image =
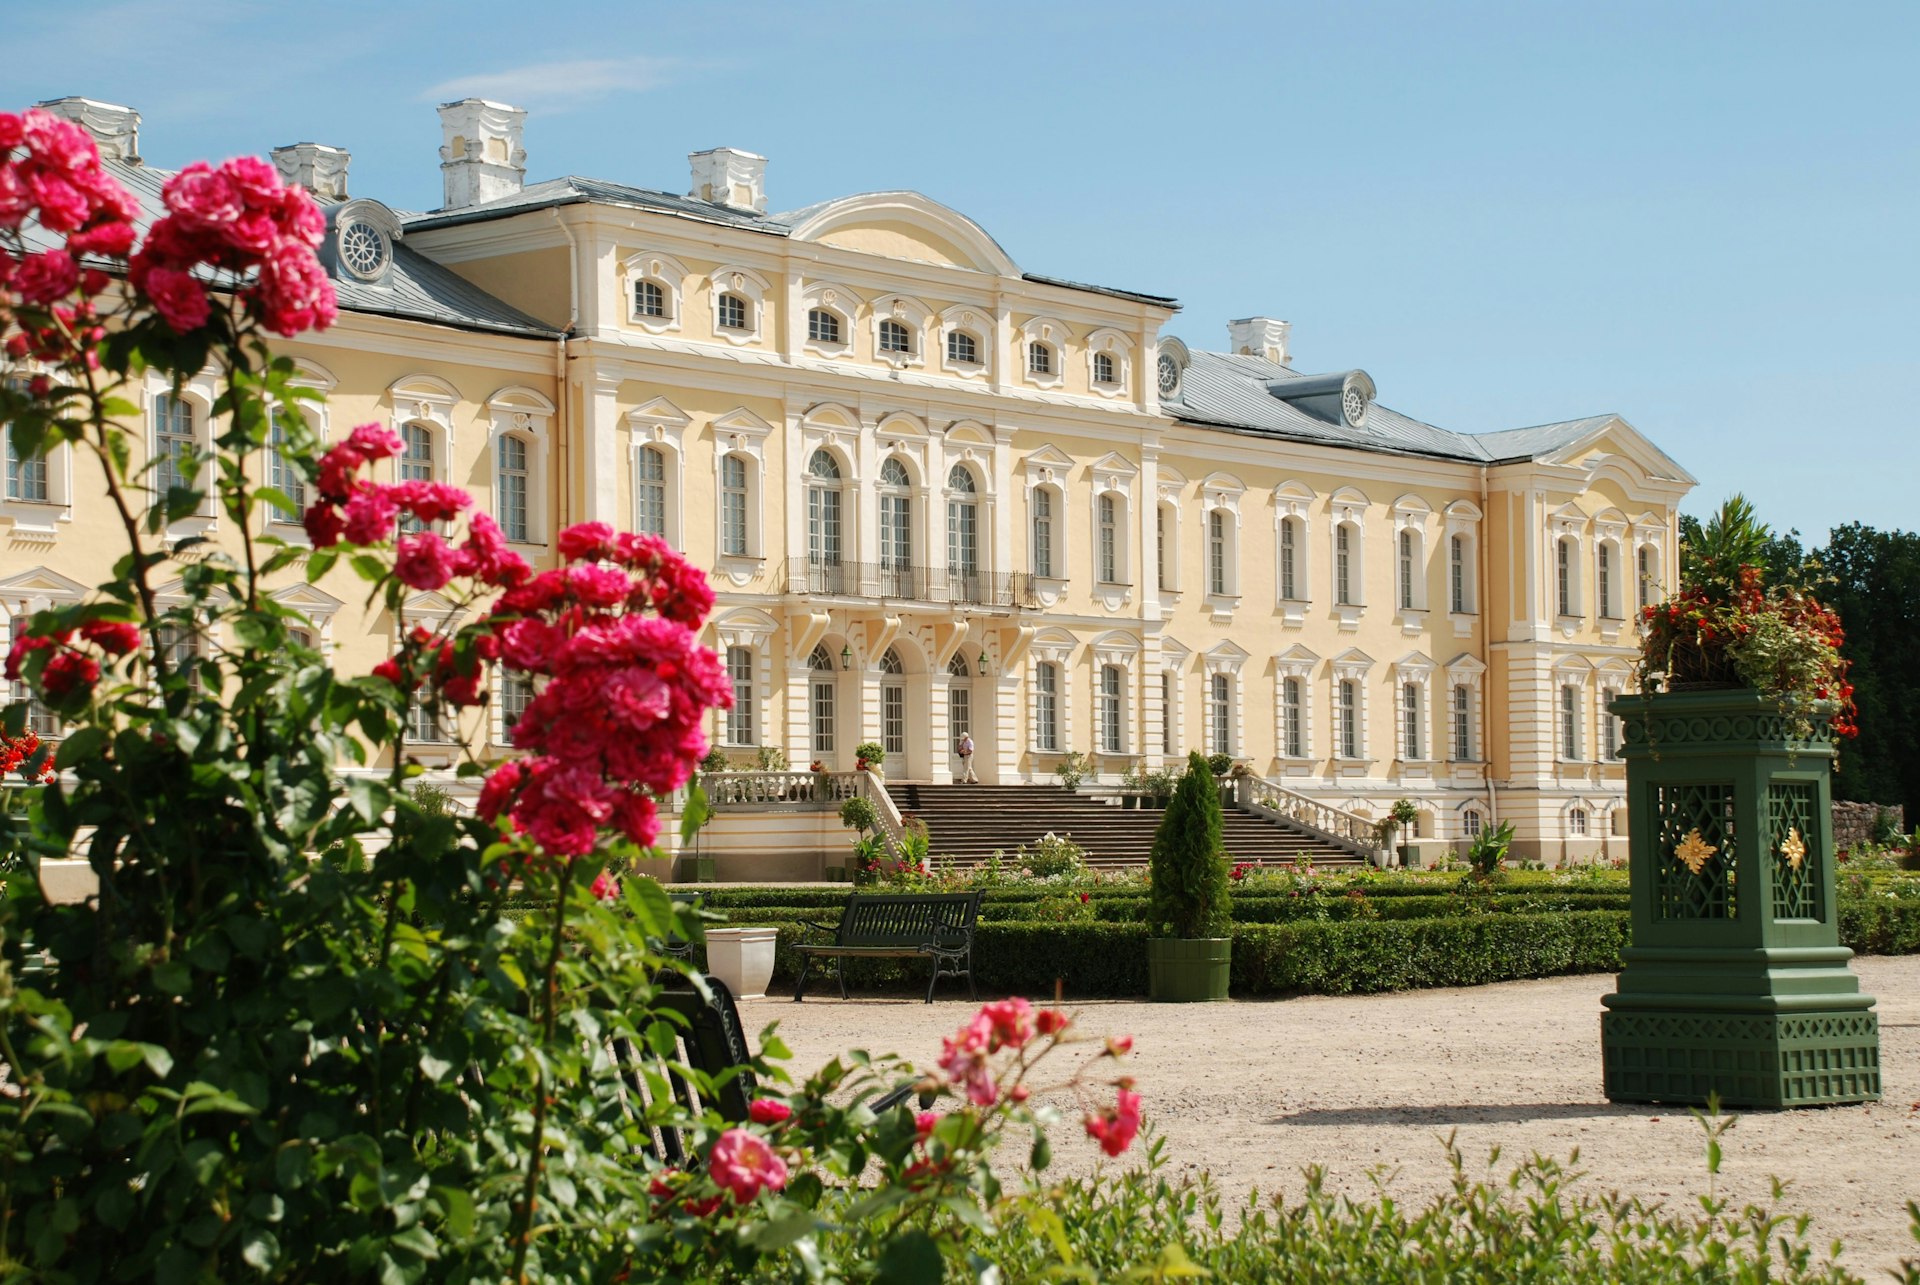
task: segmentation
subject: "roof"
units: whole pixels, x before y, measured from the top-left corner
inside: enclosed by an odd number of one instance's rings
[[[403,318],[464,329],[548,339],[557,338],[561,333],[483,290],[407,246],[403,240],[394,242],[391,268],[380,283],[366,283],[333,269],[330,254],[320,256],[328,264],[341,310]],[[165,212],[160,193],[175,171],[107,159],[102,164],[139,202],[142,210],[136,222],[142,233]]]
[[[1284,385],[1296,381],[1316,387],[1342,379],[1342,375],[1306,375],[1259,356],[1192,351],[1176,400],[1162,400],[1162,412],[1182,422],[1268,437],[1378,452],[1413,455],[1480,464],[1517,462],[1549,456],[1622,421],[1618,415],[1605,414],[1535,426],[1481,434],[1460,433],[1421,421],[1377,403],[1369,404],[1361,428],[1327,421],[1284,398]],[[1644,444],[1663,476],[1692,483],[1690,474],[1649,443]]]

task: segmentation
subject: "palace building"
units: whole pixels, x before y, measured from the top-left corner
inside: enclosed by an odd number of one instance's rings
[[[472,99],[441,107],[443,207],[414,214],[349,194],[347,152],[306,142],[274,151],[276,165],[322,200],[342,314],[331,330],[282,345],[326,400],[309,411],[323,435],[378,420],[404,436],[399,472],[467,486],[537,566],[560,526],[589,519],[662,534],[710,571],[719,596],[709,637],[733,676],[736,701],[714,733],[744,767],[762,746],[845,771],[862,740],[885,746],[889,778],[943,784],[956,776],[955,740],[969,732],[983,783],[1047,783],[1068,750],[1093,755],[1099,785],[1203,751],[1229,755],[1257,777],[1366,817],[1411,798],[1422,838],[1457,847],[1495,819],[1515,822],[1518,854],[1560,861],[1624,851],[1623,776],[1608,699],[1630,687],[1637,610],[1675,579],[1678,512],[1690,475],[1616,414],[1475,434],[1448,431],[1391,408],[1391,372],[1297,370],[1286,323],[1258,316],[1226,323],[1224,352],[1174,337],[1174,299],[1027,272],[971,218],[913,191],[877,192],[771,213],[765,158],[725,147],[692,154],[686,194],[575,176],[528,183],[521,110]],[[106,578],[119,537],[85,460],[61,450],[45,462],[8,460],[0,517],[0,612],[9,618]],[[283,587],[345,669],[371,670],[399,629],[447,609],[421,594],[401,621],[365,612],[347,575]],[[140,159],[137,112],[80,98],[46,105],[89,126],[115,174],[152,207],[168,173]],[[150,451],[207,439],[213,372],[176,395],[158,382],[144,392]],[[464,732],[500,754],[527,691],[502,690]],[[451,732],[422,714],[415,726],[427,762],[452,762]],[[175,534],[223,535],[212,512],[176,523]],[[296,515],[272,514],[261,532],[302,541]],[[298,493],[298,478],[267,459],[262,478]]]

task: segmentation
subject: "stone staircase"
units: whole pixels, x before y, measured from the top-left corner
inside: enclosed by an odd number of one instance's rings
[[[1049,832],[1069,837],[1087,851],[1090,864],[1103,870],[1145,866],[1163,811],[1121,808],[1118,804],[1048,786],[935,785],[889,783],[887,791],[903,816],[913,815],[928,825],[932,855],[967,865],[983,862],[997,849],[1010,858],[1021,844],[1031,844]],[[1290,865],[1303,856],[1320,866],[1359,865],[1358,859],[1348,851],[1286,823],[1255,816],[1227,804],[1223,808],[1223,843],[1232,860],[1270,866]]]

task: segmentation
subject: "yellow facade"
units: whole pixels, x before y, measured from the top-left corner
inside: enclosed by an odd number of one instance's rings
[[[1579,860],[1618,851],[1623,773],[1610,758],[1605,693],[1628,689],[1640,595],[1674,577],[1678,503],[1692,479],[1619,418],[1601,417],[1473,442],[1370,407],[1371,381],[1358,372],[1328,385],[1346,408],[1307,417],[1278,323],[1234,323],[1235,354],[1201,354],[1168,337],[1172,301],[1030,277],[965,216],[913,193],[879,193],[765,217],[761,160],[725,150],[695,155],[694,190],[725,197],[709,203],[638,189],[522,183],[490,160],[491,189],[448,161],[449,209],[405,220],[403,245],[537,322],[511,334],[386,314],[362,303],[327,334],[287,346],[328,394],[322,427],[335,437],[365,420],[432,431],[440,475],[500,504],[503,436],[528,446],[526,556],[539,565],[558,526],[591,519],[660,531],[712,573],[719,599],[709,638],[735,669],[740,704],[715,735],[744,766],[761,746],[844,770],[861,740],[885,742],[892,779],[953,780],[955,738],[969,730],[983,782],[1047,782],[1066,750],[1094,753],[1099,785],[1203,751],[1224,751],[1264,779],[1371,816],[1405,796],[1422,809],[1421,835],[1451,848],[1494,819],[1515,821],[1523,855]],[[58,520],[0,507],[0,593],[10,614],[103,577],[117,545],[90,478],[75,476]],[[335,571],[310,603],[343,668],[371,669],[399,622],[361,614],[358,592]],[[1219,407],[1270,396],[1278,405],[1239,423]],[[473,730],[503,740],[497,705]]]

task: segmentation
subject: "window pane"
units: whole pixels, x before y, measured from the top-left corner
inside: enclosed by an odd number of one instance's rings
[[[879,346],[881,352],[911,353],[911,336],[907,327],[899,322],[887,320],[881,323],[879,330]]]
[[[1103,353],[1094,355],[1094,382],[1100,384],[1112,384],[1117,382],[1115,365],[1112,356]]]
[[[638,452],[636,474],[636,493],[637,527],[640,532],[662,536],[666,535],[666,474],[664,452],[652,447],[644,447]]]
[[[635,284],[635,314],[643,317],[662,318],[666,317],[665,293],[661,286],[651,281],[642,280]]]
[[[906,751],[906,739],[905,692],[903,684],[889,683],[882,686],[882,712],[883,748],[888,755],[904,755]]]
[[[730,455],[722,459],[722,552],[727,555],[744,556],[748,555],[747,532],[748,501],[746,464],[742,457]]]
[[[1335,560],[1336,602],[1341,605],[1353,605],[1351,573],[1351,545],[1350,526],[1343,524],[1336,528],[1335,537],[1336,555]]]
[[[835,687],[833,681],[816,679],[811,686],[812,749],[816,753],[831,753],[835,747]]]
[[[754,658],[751,650],[744,647],[729,647],[726,652],[726,666],[734,703],[726,716],[726,740],[733,745],[750,745],[756,743],[753,703],[754,699]]]
[[[306,506],[305,479],[291,464],[286,453],[289,437],[287,423],[284,417],[292,412],[278,410],[273,413],[269,455],[268,485],[286,495],[290,503],[290,508],[275,507],[275,513],[283,520],[298,521]]]
[[[1111,496],[1103,495],[1098,500],[1099,522],[1099,579],[1107,584],[1118,582],[1117,567],[1117,537],[1116,506]]]
[[[498,441],[499,487],[496,518],[506,538],[512,541],[527,541],[530,537],[527,445],[525,439],[512,435],[503,435]]]
[[[190,486],[192,482],[190,458],[195,448],[192,406],[183,399],[164,393],[156,396],[154,405],[156,425],[155,453],[159,464],[155,484],[161,495],[176,487]]]

